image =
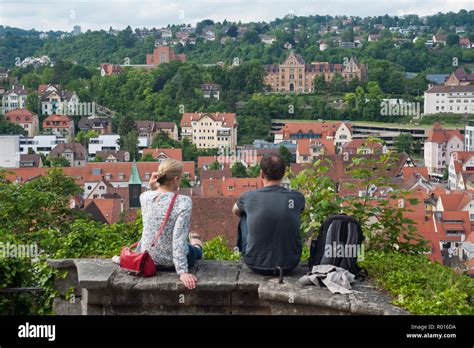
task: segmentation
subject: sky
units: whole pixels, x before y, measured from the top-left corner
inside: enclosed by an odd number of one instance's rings
[[[101,0],[0,0],[0,24],[27,29],[34,29],[42,31],[56,30],[71,31],[74,25],[81,26],[82,31],[104,29],[108,30],[110,26],[116,29],[122,29],[129,25],[133,28],[140,27],[161,27],[171,24],[189,23],[194,25],[198,21],[209,18],[215,21],[237,21],[248,22],[269,21],[290,14],[297,16],[316,15],[345,15],[364,16],[417,14],[421,16],[450,11],[457,12],[461,9],[474,10],[474,0],[329,0]]]

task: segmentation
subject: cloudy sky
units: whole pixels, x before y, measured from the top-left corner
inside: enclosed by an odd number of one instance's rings
[[[389,14],[394,15],[412,14],[427,15],[439,12],[459,11],[461,9],[474,10],[474,0],[320,0],[0,0],[0,24],[28,29],[34,28],[38,30],[63,30],[70,31],[74,25],[80,25],[83,31],[90,29],[107,29],[111,27],[122,29],[128,25],[134,27],[160,27],[168,24],[189,23],[195,24],[197,21],[208,18],[218,21],[228,20],[245,22],[254,21],[268,21],[292,13],[296,15],[344,15],[369,16]]]

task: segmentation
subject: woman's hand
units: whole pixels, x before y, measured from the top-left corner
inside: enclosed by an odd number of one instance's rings
[[[197,279],[193,274],[189,273],[182,273],[180,276],[180,280],[182,281],[186,288],[190,289],[190,290],[195,288],[196,287]]]
[[[159,186],[157,182],[158,177],[158,173],[157,172],[153,172],[151,175],[149,182],[149,187],[150,185],[151,190],[155,190],[158,189]]]

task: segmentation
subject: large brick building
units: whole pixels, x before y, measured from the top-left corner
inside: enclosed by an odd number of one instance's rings
[[[266,75],[264,79],[265,84],[269,85],[273,92],[313,92],[313,82],[316,76],[323,75],[326,82],[331,81],[337,72],[348,82],[356,78],[362,81],[367,79],[367,65],[359,64],[356,59],[351,57],[346,64],[334,64],[327,62],[314,62],[310,64],[306,64],[303,58],[298,54],[291,50],[285,61],[279,65],[277,64],[265,65],[265,71]]]
[[[174,48],[167,46],[160,46],[155,48],[152,54],[146,54],[146,65],[157,65],[163,63],[168,63],[174,61],[179,61],[184,62],[186,59],[184,54],[175,54]]]

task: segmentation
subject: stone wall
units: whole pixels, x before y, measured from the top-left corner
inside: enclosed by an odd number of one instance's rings
[[[65,259],[63,260],[49,260],[49,264],[61,271],[67,271],[67,277],[55,279],[55,287],[62,295],[71,287],[75,288],[74,297],[69,301],[59,298],[55,299],[54,310],[57,315],[81,314],[85,315],[152,314],[166,315],[171,314],[273,314],[277,315],[300,314],[336,314],[340,315],[363,314],[371,315],[408,314],[403,310],[390,304],[390,298],[376,289],[371,283],[367,281],[355,284],[354,293],[349,295],[331,294],[327,289],[314,286],[303,286],[298,283],[298,278],[306,272],[307,266],[300,266],[280,284],[276,277],[258,275],[251,271],[241,261],[200,261],[192,271],[198,278],[197,289],[187,291],[174,272],[159,272],[155,277],[143,278],[130,275],[108,260],[96,259]]]

